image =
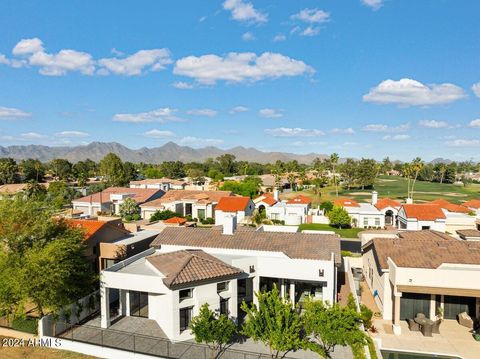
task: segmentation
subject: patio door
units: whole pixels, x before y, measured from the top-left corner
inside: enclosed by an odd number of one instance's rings
[[[414,318],[417,313],[422,313],[429,317],[431,295],[429,294],[407,293],[403,292],[400,301],[400,319],[404,320],[408,318]]]
[[[143,317],[148,318],[148,293],[144,292],[132,291],[130,291],[130,315],[133,316]]]
[[[475,310],[476,298],[472,297],[450,296],[444,296],[444,319],[457,319],[457,316],[459,313],[466,312],[473,318],[475,317]]]

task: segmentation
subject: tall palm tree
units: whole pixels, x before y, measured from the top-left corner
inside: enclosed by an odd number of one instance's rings
[[[403,176],[407,178],[407,198],[410,198],[410,190],[411,176],[413,171],[411,163],[405,163],[402,168],[402,170]]]
[[[424,162],[422,161],[420,157],[416,157],[412,162],[411,165],[414,176],[412,184],[410,191],[410,197],[413,200],[414,187],[420,171],[422,170],[424,166]]]
[[[336,174],[336,169],[338,164],[339,156],[337,153],[333,153],[330,157],[330,163],[333,174],[333,179],[336,195],[338,198],[338,190]]]

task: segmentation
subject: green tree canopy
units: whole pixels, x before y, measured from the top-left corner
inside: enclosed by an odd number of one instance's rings
[[[20,166],[23,176],[24,181],[28,182],[29,181],[41,182],[44,180],[45,172],[45,166],[39,160],[35,159],[26,159],[21,162]]]
[[[49,168],[53,176],[60,180],[68,181],[72,176],[73,178],[73,166],[68,160],[64,159],[55,159],[50,162]]]
[[[348,227],[351,225],[351,218],[348,213],[343,207],[339,206],[334,206],[328,213],[328,217],[331,225],[335,227],[343,228]]]
[[[126,177],[124,166],[121,160],[117,155],[113,153],[109,153],[100,161],[99,166],[99,170],[102,176],[104,176],[106,182],[111,186],[124,186],[127,182],[127,175]]]
[[[19,181],[18,171],[18,167],[16,161],[11,158],[0,158],[0,185],[3,184],[10,184],[15,183]]]
[[[120,205],[119,212],[120,210],[120,215],[125,219],[130,220],[136,218],[132,218],[136,215],[139,215],[140,210],[138,204],[131,198],[126,198]]]

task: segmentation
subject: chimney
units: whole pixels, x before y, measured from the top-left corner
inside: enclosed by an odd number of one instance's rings
[[[406,200],[406,204],[413,204],[413,199],[411,198],[407,198]]]
[[[274,198],[278,203],[279,199],[279,192],[281,192],[277,189],[274,189],[273,192],[273,196]]]
[[[223,222],[223,234],[226,235],[233,235],[236,229],[237,225],[237,216],[232,214],[229,214],[224,217]]]
[[[376,191],[372,191],[371,196],[371,201],[372,205],[376,205],[378,201],[378,192]]]

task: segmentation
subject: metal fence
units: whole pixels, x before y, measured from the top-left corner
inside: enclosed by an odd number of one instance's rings
[[[142,335],[138,334],[110,329],[103,329],[95,326],[85,325],[71,325],[63,323],[61,324],[66,325],[69,329],[58,335],[57,337],[104,347],[128,351],[136,353],[174,359],[209,359],[215,357],[209,348],[205,345],[199,344],[192,342],[172,342],[165,338]],[[228,348],[215,358],[222,359],[264,359],[271,358],[271,354],[259,353]],[[285,355],[284,359],[294,359]]]

